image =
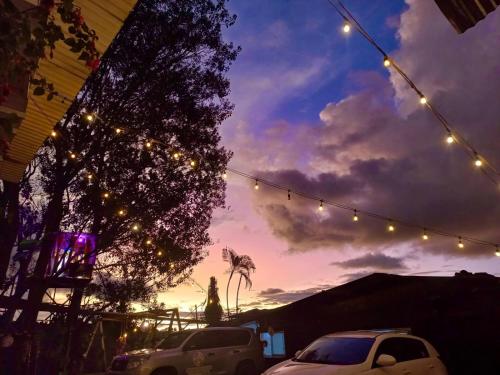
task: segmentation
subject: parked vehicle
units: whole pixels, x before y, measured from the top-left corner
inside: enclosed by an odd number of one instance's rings
[[[331,334],[319,338],[302,351],[298,351],[294,358],[278,364],[267,370],[263,375],[290,375],[297,374],[318,375],[322,374],[343,375],[447,375],[447,371],[437,352],[431,344],[423,339],[403,332],[387,331],[356,331]]]
[[[250,375],[259,374],[263,367],[262,347],[259,339],[252,330],[244,328],[223,327],[219,328],[214,327],[201,329],[180,331],[170,334],[153,349],[145,349],[128,352],[114,358],[107,373],[121,375],[179,375],[190,374]]]

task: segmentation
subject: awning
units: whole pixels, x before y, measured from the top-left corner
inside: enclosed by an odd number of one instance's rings
[[[69,51],[70,47],[60,41],[56,46],[53,58],[41,59],[38,73],[48,81],[53,83],[56,91],[70,99],[63,102],[60,97],[55,97],[52,101],[48,101],[45,96],[34,96],[28,91],[27,106],[24,114],[16,110],[17,115],[24,118],[19,127],[15,129],[5,158],[0,161],[0,178],[7,181],[16,182],[20,180],[27,166],[47,136],[49,136],[54,126],[63,116],[67,110],[72,99],[77,95],[90,72],[84,61],[78,60],[78,55]],[[96,44],[99,53],[104,53],[120,29],[123,23],[135,4],[137,0],[75,0],[75,6],[80,7],[82,15],[90,28],[95,30],[99,38]],[[37,4],[36,0],[30,2]],[[66,29],[68,25],[62,25]]]
[[[446,17],[458,33],[462,33],[474,26],[478,22],[484,18],[491,12],[495,10],[500,4],[500,0],[435,0],[436,3]]]

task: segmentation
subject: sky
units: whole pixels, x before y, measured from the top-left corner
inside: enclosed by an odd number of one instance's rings
[[[486,179],[459,147],[445,144],[446,132],[420,103],[415,93],[392,71],[382,65],[382,56],[357,33],[341,33],[342,21],[326,0],[231,0],[227,7],[238,16],[235,26],[225,32],[225,38],[242,47],[242,51],[229,73],[234,113],[221,127],[223,144],[234,152],[230,167],[319,197],[426,226],[499,243],[500,206],[498,202],[500,191]],[[194,269],[193,279],[206,289],[211,275],[219,281],[219,294],[225,307],[228,264],[222,261],[221,250],[227,246],[252,258],[256,265],[252,289],[240,291],[240,304],[244,309],[276,307],[374,272],[385,272],[406,275],[451,275],[463,269],[500,275],[500,258],[494,257],[494,249],[466,243],[464,249],[457,249],[457,239],[433,236],[427,241],[420,240],[421,232],[398,227],[394,233],[386,232],[386,223],[361,216],[359,222],[352,223],[352,213],[330,207],[319,213],[318,203],[292,195],[290,202],[285,192],[263,186],[257,191],[253,189],[254,182],[228,173],[226,207],[216,211],[210,229],[213,244],[206,259]],[[464,34],[457,34],[433,1],[405,0],[346,0],[345,4],[368,31],[424,92],[426,96],[448,119],[493,165],[500,166],[500,93],[500,11],[496,11]],[[186,312],[204,301],[203,289],[193,284],[186,284],[160,294],[159,300]],[[230,289],[230,305],[234,308],[236,281]]]

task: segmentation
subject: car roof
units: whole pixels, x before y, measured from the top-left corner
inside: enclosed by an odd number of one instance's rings
[[[385,329],[383,330],[367,330],[349,331],[332,333],[324,336],[325,337],[348,337],[371,338],[375,338],[379,336],[388,334],[395,335],[393,334],[405,335],[409,335],[408,330],[402,329]]]

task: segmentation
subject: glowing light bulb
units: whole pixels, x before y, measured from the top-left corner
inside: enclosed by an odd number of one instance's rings
[[[56,131],[52,130],[51,132],[51,136],[55,138],[57,135]]]
[[[157,254],[158,256],[162,256],[162,251],[158,251]]]
[[[174,268],[174,264],[170,264],[169,268],[170,266],[170,269],[173,269]]]
[[[146,242],[147,245],[151,245],[152,244],[152,240],[150,239],[149,238]]]
[[[226,180],[228,176],[226,172],[224,172],[222,176],[223,179]]]
[[[94,119],[94,115],[89,113],[89,114],[86,115],[85,118],[88,122],[92,122]]]
[[[120,128],[116,128],[115,130],[116,134],[120,134],[122,131]]]
[[[152,143],[148,141],[148,143],[147,141],[145,145],[146,147],[147,148],[151,148],[152,147]]]
[[[121,209],[118,211],[118,215],[123,216],[125,215],[125,210]]]
[[[390,232],[394,232],[395,230],[395,226],[391,223],[389,223],[387,227],[387,230]]]
[[[420,104],[425,105],[427,102],[427,100],[425,96],[421,96],[420,99]]]
[[[347,34],[348,33],[351,31],[351,26],[349,22],[345,22],[342,28],[342,31]]]
[[[180,154],[176,152],[176,153],[173,154],[174,159],[179,160],[180,156]]]
[[[126,331],[123,335],[124,338],[127,338],[128,334]]]
[[[196,165],[196,161],[195,160],[191,160],[190,163],[191,167],[195,167]]]
[[[93,176],[92,174],[88,174],[87,177],[89,180],[92,180]]]
[[[146,320],[143,324],[143,326],[147,328],[148,326],[149,328],[149,322],[147,321]]]
[[[132,227],[133,232],[134,231],[138,231],[139,230],[139,226],[136,224],[135,223]]]
[[[449,144],[455,143],[453,142],[455,141],[454,138],[451,133],[449,133],[446,139],[446,142]]]
[[[255,190],[259,190],[259,185],[258,180],[255,180],[254,190],[255,188]]]
[[[390,59],[386,56],[385,55],[383,62],[384,66],[386,67],[390,67],[391,63]]]
[[[323,211],[324,210],[323,203],[323,199],[322,201],[321,199],[320,204],[318,208],[319,211]]]
[[[358,222],[359,220],[359,216],[358,218],[357,212],[358,211],[354,210],[353,220],[354,222]]]
[[[459,240],[457,246],[459,247],[457,248],[463,249],[465,246],[461,238],[459,236]]]
[[[500,257],[500,248],[497,244],[495,254],[497,257]]]
[[[72,152],[70,152],[70,155],[69,155],[71,159],[75,159],[76,158],[76,154]]]
[[[477,167],[481,167],[483,163],[482,160],[478,157],[477,156],[474,162],[474,165]]]
[[[422,234],[422,239],[425,241],[429,239],[429,237],[425,230],[424,230]]]
[[[135,334],[138,330],[136,327],[134,327],[133,331]]]
[[[103,195],[104,198],[109,198],[109,196],[110,196],[108,192],[105,192]]]

